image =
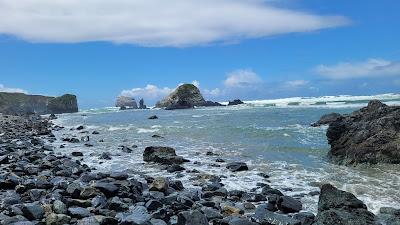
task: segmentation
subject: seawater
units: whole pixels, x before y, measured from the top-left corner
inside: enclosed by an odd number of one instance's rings
[[[223,175],[222,182],[228,190],[238,189],[248,191],[257,187],[257,183],[269,183],[272,187],[280,189],[287,195],[301,197],[305,211],[317,212],[318,196],[308,195],[313,191],[319,191],[320,183],[331,183],[341,189],[352,193],[365,202],[369,209],[377,214],[381,206],[399,207],[400,199],[400,165],[384,165],[351,167],[339,166],[329,163],[326,158],[329,147],[325,136],[327,127],[314,128],[309,125],[318,120],[322,115],[333,112],[346,114],[365,106],[370,99],[381,99],[389,105],[400,105],[400,95],[388,94],[375,96],[332,96],[316,98],[296,98],[273,100],[250,101],[245,105],[229,107],[215,107],[173,111],[151,110],[118,111],[114,108],[96,109],[84,111],[76,114],[61,115],[56,123],[67,128],[56,133],[57,137],[70,136],[77,132],[68,130],[83,124],[90,133],[95,130],[101,134],[90,136],[93,147],[85,147],[84,143],[74,144],[67,143],[65,148],[55,150],[68,155],[73,151],[80,151],[84,152],[83,162],[100,171],[127,171],[138,176],[146,174],[153,176],[164,176],[182,180],[186,187],[196,188],[201,181],[197,178],[199,174],[182,172],[183,177],[168,173],[160,166],[144,163],[142,159],[143,149],[148,146],[167,146],[175,148],[178,154],[192,161],[184,165],[188,170],[196,169],[203,174]],[[215,163],[216,158],[224,159],[227,163],[237,161],[246,162],[251,170],[233,174],[225,168],[226,163]],[[132,154],[120,151],[119,145],[131,146],[137,145]],[[104,152],[111,152],[112,160],[100,160],[99,156]],[[258,175],[262,172],[271,176],[268,180]],[[157,115],[159,120],[147,120],[150,115]],[[209,150],[219,155],[217,156],[205,155]],[[165,138],[151,138],[154,133]],[[88,134],[78,134],[79,138]]]

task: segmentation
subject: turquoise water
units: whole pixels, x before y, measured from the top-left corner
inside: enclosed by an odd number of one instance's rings
[[[330,164],[325,157],[329,149],[326,139],[326,127],[313,128],[309,125],[316,121],[324,114],[333,112],[349,113],[366,104],[366,100],[355,99],[354,105],[348,101],[338,105],[341,99],[332,99],[333,104],[304,104],[304,101],[296,105],[291,104],[271,106],[269,102],[256,101],[242,106],[201,108],[189,110],[166,111],[162,110],[146,110],[118,111],[114,109],[92,110],[75,114],[61,116],[55,123],[71,128],[84,124],[90,132],[94,130],[99,131],[101,135],[91,135],[91,142],[95,147],[85,147],[81,144],[69,144],[58,152],[67,153],[78,150],[85,153],[84,162],[101,171],[114,170],[118,171],[127,170],[134,174],[145,174],[178,177],[189,187],[196,187],[201,181],[196,178],[198,174],[183,172],[183,177],[168,173],[155,164],[145,164],[142,160],[142,154],[145,147],[154,145],[175,147],[178,154],[190,159],[190,163],[185,164],[186,169],[197,169],[203,174],[224,175],[223,182],[228,189],[238,189],[249,190],[256,187],[257,182],[269,182],[257,174],[261,172],[269,174],[271,185],[282,190],[288,195],[301,196],[305,211],[316,212],[318,197],[307,195],[311,191],[317,191],[319,183],[330,182],[340,188],[351,192],[364,201],[370,209],[377,213],[381,206],[391,206],[398,207],[400,200],[400,167],[395,165],[383,165],[371,167],[361,167],[351,168]],[[243,161],[249,165],[250,170],[234,174],[227,170],[224,163],[219,163],[220,167],[215,167],[217,157],[228,161]],[[138,145],[133,153],[124,153],[117,147],[121,145]],[[99,156],[106,151],[113,155],[113,159],[109,161],[100,160]],[[66,129],[57,133],[58,136],[70,136],[73,132]],[[150,115],[157,115],[159,120],[147,120]],[[206,151],[212,151],[219,156],[207,156]],[[398,104],[398,99],[387,100],[391,104]],[[151,138],[154,133],[165,138]]]

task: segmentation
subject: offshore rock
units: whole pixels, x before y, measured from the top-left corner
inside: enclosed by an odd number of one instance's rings
[[[134,98],[126,96],[119,96],[116,101],[116,105],[115,106],[120,108],[121,109],[125,108],[126,110],[127,108],[134,109],[138,109],[138,106],[136,100]]]
[[[184,84],[180,86],[168,96],[162,100],[158,102],[157,101],[156,107],[159,108],[164,108],[169,110],[180,109],[194,108],[196,106],[202,106],[206,105],[206,102],[200,92],[200,91],[195,85],[191,84]]]

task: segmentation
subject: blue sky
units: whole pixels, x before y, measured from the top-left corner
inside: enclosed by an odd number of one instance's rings
[[[170,92],[180,83],[196,83],[207,99],[221,101],[236,98],[248,100],[301,96],[337,95],[341,94],[364,95],[393,92],[398,93],[400,88],[400,2],[393,0],[374,1],[318,0],[172,0],[168,3],[161,0],[118,0],[110,2],[104,0],[83,2],[75,0],[70,1],[32,0],[24,4],[9,0],[0,0],[0,91],[21,91],[33,94],[58,95],[72,93],[78,95],[81,108],[113,106],[116,96],[122,94],[145,99],[150,105]]]

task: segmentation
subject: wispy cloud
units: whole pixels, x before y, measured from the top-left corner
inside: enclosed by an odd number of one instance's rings
[[[249,69],[240,69],[229,73],[228,76],[224,82],[225,87],[228,88],[240,88],[258,85],[262,83],[262,79],[253,71]]]
[[[364,78],[378,77],[395,76],[400,76],[400,61],[392,61],[381,59],[369,59],[361,62],[342,62],[335,65],[321,65],[317,66],[314,70],[319,74],[326,77],[333,79],[341,79]]]
[[[27,0],[23,1],[9,0],[0,0],[0,33],[11,35],[32,42],[46,42],[71,43],[97,41],[107,41],[117,43],[126,43],[144,46],[173,46],[177,47],[236,41],[249,38],[257,38],[297,32],[307,32],[350,24],[349,20],[342,16],[319,15],[308,12],[282,8],[265,1],[257,0],[122,0],[56,0]]]
[[[2,84],[0,84],[0,92],[4,92],[17,93],[23,93],[27,94],[28,92],[25,90],[18,88],[13,88],[7,87]]]

